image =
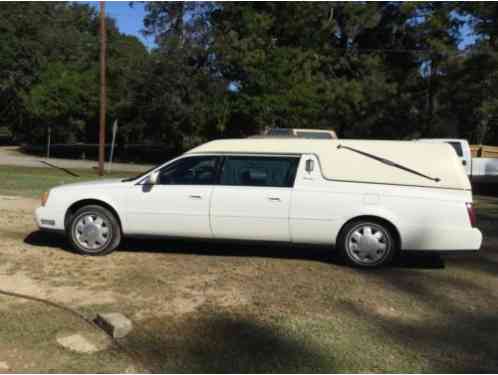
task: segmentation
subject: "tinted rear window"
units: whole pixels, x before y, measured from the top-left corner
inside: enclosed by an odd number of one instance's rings
[[[457,142],[446,142],[449,143],[455,150],[455,151],[459,157],[461,157],[463,156],[463,152],[462,148],[461,143]]]
[[[243,156],[230,156],[225,159],[222,169],[220,183],[221,185],[244,186],[290,187],[293,186],[299,159],[298,157],[275,157]]]

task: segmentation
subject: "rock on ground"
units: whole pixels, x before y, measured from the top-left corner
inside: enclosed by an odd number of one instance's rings
[[[119,313],[106,313],[104,314],[98,314],[96,320],[95,318],[95,323],[103,329],[110,335],[115,338],[122,338],[126,336],[132,329],[132,324],[130,320],[123,315]]]

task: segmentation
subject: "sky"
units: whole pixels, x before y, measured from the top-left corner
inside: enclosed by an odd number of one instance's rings
[[[106,1],[105,6],[106,14],[115,19],[118,27],[121,32],[127,34],[137,36],[146,46],[150,48],[154,46],[154,42],[153,37],[144,37],[141,31],[143,28],[143,20],[145,13],[144,4],[140,2],[134,2],[132,8],[129,1]],[[99,5],[99,1],[89,1],[88,3],[92,5],[98,9]]]
[[[132,8],[129,1],[106,1],[105,5],[107,14],[116,20],[119,30],[124,33],[136,36],[149,48],[151,48],[155,45],[153,37],[146,37],[140,32],[143,28],[143,20],[145,13],[144,4],[140,2],[134,2]],[[464,27],[462,30],[462,34],[463,40],[459,43],[459,48],[462,49],[474,42],[475,38],[468,27]],[[98,9],[99,3],[98,1],[89,2],[88,3],[94,6]]]

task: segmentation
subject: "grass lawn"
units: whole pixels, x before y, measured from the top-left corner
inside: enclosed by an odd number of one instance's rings
[[[4,166],[0,166],[0,195],[15,195],[29,197],[38,197],[42,193],[53,187],[58,185],[86,181],[102,178],[98,176],[96,171],[88,170],[70,170],[81,177],[74,177],[61,170],[50,168],[37,168]],[[114,171],[110,174],[106,174],[103,178],[113,178],[128,177],[137,175],[137,172],[124,172]]]
[[[9,309],[1,308],[0,313],[0,345],[1,361],[9,367],[9,369],[2,368],[0,372],[27,372],[50,373],[82,373],[86,372],[115,373],[138,370],[128,355],[114,347],[106,335],[99,330],[90,326],[81,320],[66,312],[34,302],[22,302],[11,305]],[[80,353],[65,349],[57,343],[57,338],[79,334],[108,349],[92,353]],[[0,304],[4,306],[12,302],[12,298],[0,296]]]
[[[134,330],[120,343],[136,355],[133,359],[113,347],[93,354],[74,353],[57,345],[57,338],[66,332],[92,334],[92,330],[70,315],[46,306],[0,296],[0,357],[14,372],[111,372],[147,370],[153,372],[263,372],[267,373],[340,372],[498,372],[498,197],[475,196],[479,226],[484,234],[484,244],[479,254],[443,257],[402,255],[392,266],[377,270],[364,271],[347,267],[330,255],[330,249],[261,245],[219,244],[200,241],[158,240],[125,240],[118,251],[104,257],[83,257],[70,252],[63,238],[35,231],[31,212],[0,208],[0,288],[48,298],[91,316],[98,312],[122,312],[134,322]],[[0,167],[0,194],[35,196],[54,185],[95,178],[87,170],[79,180],[56,170]]]

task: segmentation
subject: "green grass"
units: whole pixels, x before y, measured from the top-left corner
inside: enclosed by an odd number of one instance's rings
[[[346,319],[332,315],[324,319],[308,319],[281,314],[269,316],[250,314],[241,311],[235,312],[213,307],[203,309],[197,313],[178,319],[156,319],[148,321],[143,327],[137,327],[133,333],[127,340],[127,347],[140,355],[154,372],[189,373],[323,373],[346,372],[397,372],[424,371],[424,362],[416,352],[404,349],[403,344],[390,340],[389,336],[375,330],[360,318]]]
[[[0,166],[0,195],[15,195],[27,197],[38,197],[42,193],[57,185],[93,180],[101,178],[98,176],[96,171],[90,170],[70,170],[81,177],[74,177],[61,170],[50,168],[39,168]],[[135,176],[138,172],[117,172],[106,174],[103,178],[115,178]]]
[[[124,372],[129,366],[134,366],[133,362],[127,354],[114,347],[104,333],[98,329],[93,328],[83,321],[64,311],[35,302],[24,302],[15,304],[7,310],[3,308],[0,312],[0,347],[2,354],[1,360],[7,363],[12,372],[70,373],[75,372],[81,373],[88,372],[111,373]],[[82,334],[104,350],[94,353],[78,353],[65,348],[58,344],[57,337],[74,334]],[[17,302],[14,298],[1,296],[0,300],[2,304]]]
[[[95,299],[77,309],[90,316],[97,312],[118,311],[133,319],[134,329],[121,343],[135,355],[134,368],[140,371],[140,365],[153,372],[223,373],[422,372],[496,372],[498,368],[497,314],[498,242],[498,197],[475,196],[479,226],[484,232],[484,246],[478,254],[451,257],[406,255],[391,266],[378,270],[362,271],[345,266],[330,257],[327,249],[302,248],[160,240],[155,241],[127,240],[117,252],[105,257],[81,257],[62,250],[65,246],[60,237],[38,234],[23,243],[30,230],[23,226],[23,215],[8,211],[0,228],[0,252],[12,278],[19,273],[43,286],[70,288],[95,293],[114,292],[117,300],[104,302]],[[63,349],[56,344],[57,335],[68,330],[87,332],[88,327],[66,313],[32,303],[8,305],[9,299],[1,297],[0,305],[0,360],[8,362],[12,370],[22,372],[118,372],[130,367],[130,359],[118,350],[110,349],[94,354],[78,354]],[[80,171],[82,178],[73,178],[57,170],[0,167],[0,193],[33,196],[55,185],[97,178],[89,171]]]

